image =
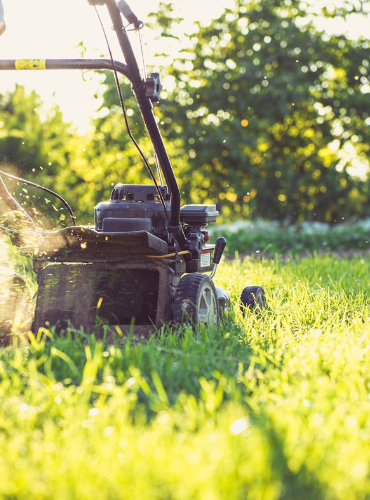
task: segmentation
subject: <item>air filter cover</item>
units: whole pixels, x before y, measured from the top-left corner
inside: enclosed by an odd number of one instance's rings
[[[216,205],[208,204],[210,205],[204,205],[192,204],[183,206],[180,211],[180,216],[181,222],[189,225],[202,226],[208,223],[216,222],[219,213],[216,208]]]

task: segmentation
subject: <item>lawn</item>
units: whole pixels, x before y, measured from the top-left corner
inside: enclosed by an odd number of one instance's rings
[[[108,345],[82,334],[73,338],[49,338],[52,334],[45,332],[22,347],[11,346],[0,351],[0,498],[10,500],[128,499],[132,500],[337,499],[349,500],[370,498],[370,302],[370,256],[347,259],[321,255],[304,258],[248,259],[223,262],[216,276],[216,282],[230,291],[236,307],[222,326],[210,331],[175,330],[167,329],[144,343],[117,340],[116,345]],[[248,311],[243,318],[236,304],[244,283],[263,285],[266,290],[269,307],[258,315]]]

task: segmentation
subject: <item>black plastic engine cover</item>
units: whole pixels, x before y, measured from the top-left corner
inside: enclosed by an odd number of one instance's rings
[[[155,185],[131,185],[117,184],[113,190],[109,201],[99,203],[95,208],[95,227],[97,231],[112,232],[123,232],[140,231],[144,230],[156,235],[166,235],[166,217],[164,209],[156,189]],[[170,211],[170,197],[166,186],[160,187],[168,211]]]
[[[202,227],[211,222],[216,222],[219,213],[217,210],[215,205],[207,204],[204,205],[194,204],[183,206],[180,211],[180,216],[181,222],[190,225],[188,226]]]
[[[152,220],[149,218],[122,218],[106,217],[102,222],[102,228],[103,232],[122,232],[143,231],[152,232],[153,228]]]

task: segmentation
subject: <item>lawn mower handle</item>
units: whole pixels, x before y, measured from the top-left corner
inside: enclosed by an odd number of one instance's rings
[[[2,2],[2,0],[0,0],[0,34],[1,36],[4,32],[6,28],[4,16],[4,10]]]

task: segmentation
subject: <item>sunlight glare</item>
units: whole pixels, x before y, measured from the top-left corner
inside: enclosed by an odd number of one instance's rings
[[[77,58],[82,56],[80,43],[87,49],[83,56],[94,58],[107,55],[105,41],[93,9],[86,0],[63,0],[63,4],[56,0],[35,0],[29,3],[22,0],[3,0],[7,26],[6,32],[0,39],[0,59],[31,58]],[[77,71],[21,72],[4,71],[1,76],[0,93],[13,88],[16,82],[30,89],[35,89],[41,96],[47,108],[55,102],[60,105],[66,120],[75,122],[80,134],[89,130],[89,120],[98,107],[98,103],[93,97],[99,82],[98,76],[90,72],[87,76]],[[223,9],[232,5],[233,0],[205,0],[201,2],[194,0],[179,0],[177,4],[180,10],[180,14],[185,20],[183,28],[188,33],[195,29],[194,21],[206,23],[222,14]],[[366,23],[357,17],[348,23],[340,20],[336,22],[318,21],[320,27],[332,31],[346,31],[351,37],[366,32]],[[168,49],[171,59],[176,59],[177,53],[166,40],[153,43],[150,30],[144,30],[146,64],[155,66],[154,52]],[[158,8],[159,0],[141,0],[132,6],[139,19],[145,20],[150,12]],[[122,60],[121,52],[110,27],[111,23],[105,9],[100,8],[116,59]],[[166,85],[165,75],[161,77]]]
[[[0,39],[0,59],[33,58],[81,58],[81,47],[77,47],[82,41],[87,50],[82,56],[94,58],[107,55],[107,51],[105,41],[93,9],[86,0],[63,0],[63,4],[56,0],[35,0],[29,3],[22,0],[3,0],[7,27],[5,34]],[[98,78],[91,73],[84,77],[79,71],[21,72],[4,71],[1,76],[0,93],[13,88],[16,82],[30,89],[35,89],[41,96],[47,108],[56,102],[61,106],[66,120],[75,122],[81,134],[88,130],[89,119],[97,108],[97,103],[93,97],[98,85]],[[191,30],[191,26],[196,19],[206,22],[212,17],[219,16],[226,5],[230,4],[230,0],[209,0],[203,3],[204,8],[199,8],[199,2],[188,0],[186,4],[182,2],[187,29]],[[143,0],[132,6],[138,17],[145,20],[149,12],[154,11],[158,6],[160,0]],[[111,23],[104,9],[99,8],[110,38],[116,59],[122,60],[120,49],[110,29]],[[148,42],[151,35],[146,31],[145,36]],[[148,64],[155,63],[149,59]]]

